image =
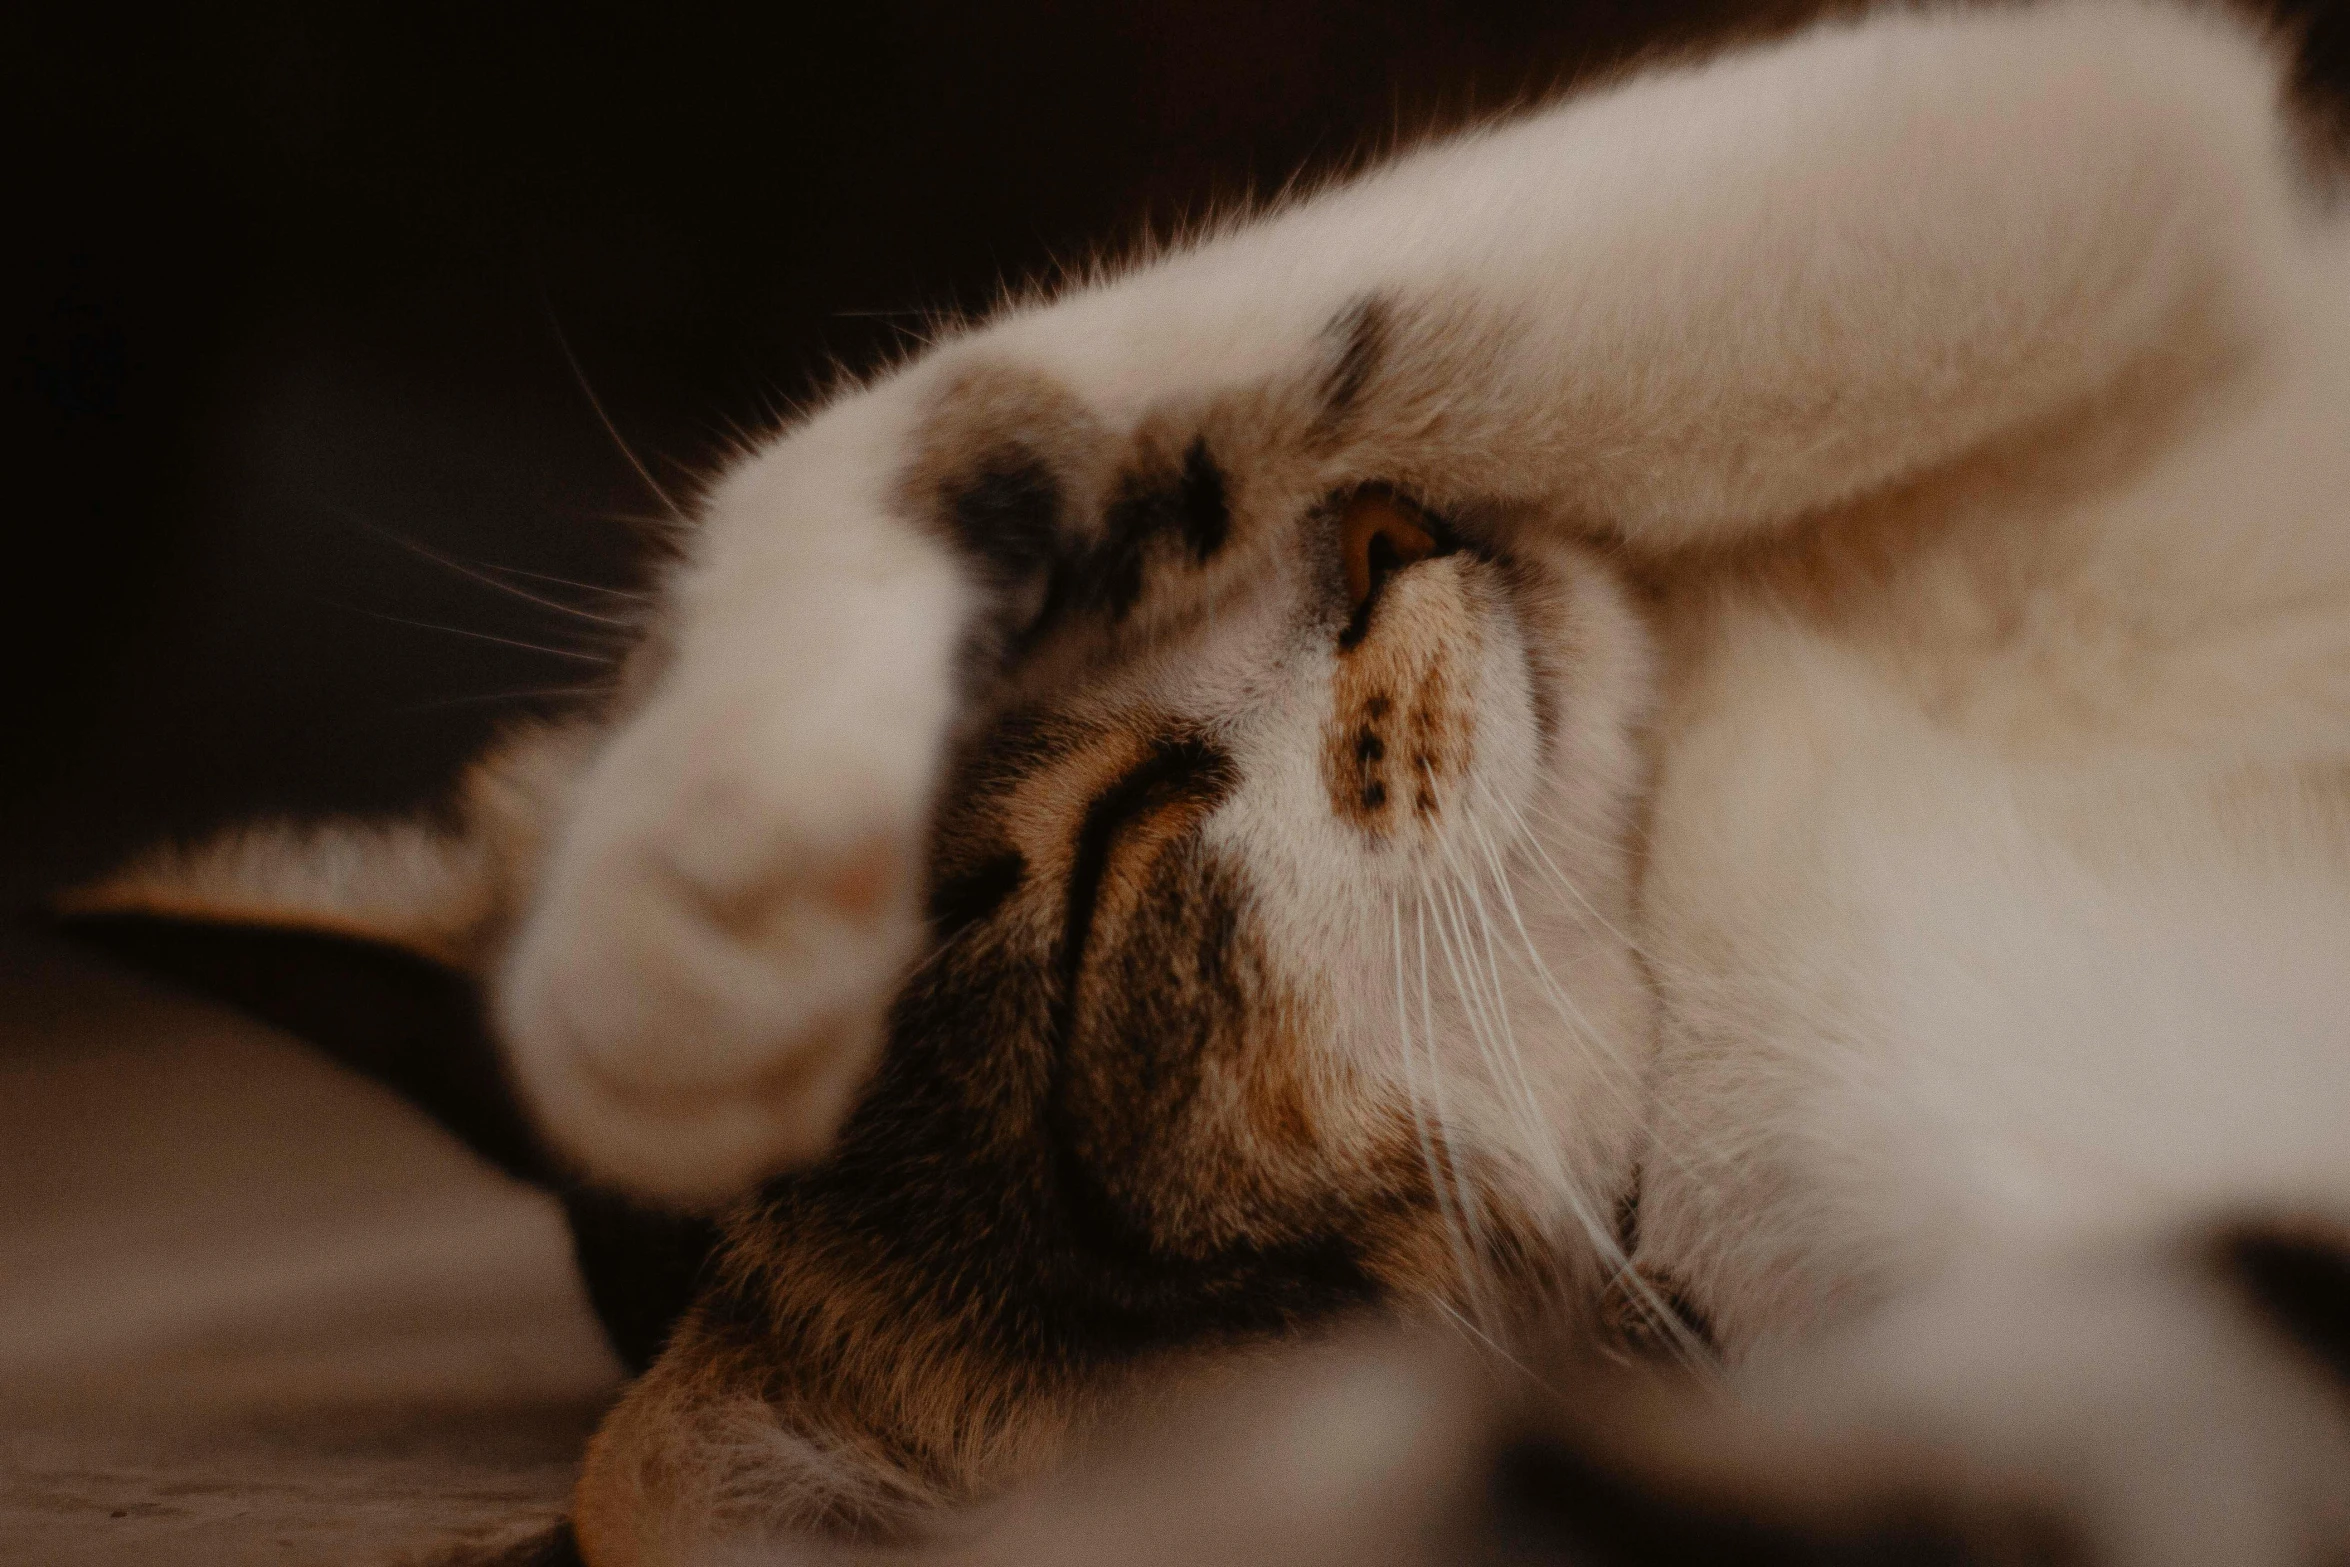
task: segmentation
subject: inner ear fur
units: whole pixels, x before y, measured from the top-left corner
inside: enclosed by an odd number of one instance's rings
[[[590,725],[535,725],[512,732],[468,768],[449,810],[406,820],[255,823],[229,829],[197,844],[154,849],[106,878],[56,897],[52,908],[69,923],[137,914],[159,922],[269,928],[385,946],[477,978],[491,971],[535,875],[543,840],[594,740]]]
[[[415,822],[261,823],[232,828],[198,844],[152,850],[99,882],[67,892],[53,902],[59,917],[77,928],[138,919],[155,926],[173,924],[266,930],[389,947],[455,971],[479,974],[487,965],[481,947],[498,902],[485,848],[462,830]]]
[[[549,1168],[505,1078],[487,1022],[483,988],[535,872],[539,842],[587,748],[585,731],[548,726],[516,732],[467,771],[452,809],[436,817],[382,822],[270,823],[233,828],[195,845],[154,850],[114,874],[53,899],[52,912],[64,932],[140,970],[228,1003],[303,1038],[339,1062],[398,1090],[508,1173],[545,1181]]]

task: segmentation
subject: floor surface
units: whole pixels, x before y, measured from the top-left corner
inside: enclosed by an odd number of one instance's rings
[[[0,946],[0,1562],[80,1567],[165,1563],[434,1567],[539,1531],[561,1510],[584,1438],[620,1381],[573,1275],[561,1219],[550,1201],[498,1175],[384,1091],[339,1071],[288,1038],[44,940],[12,937]]]

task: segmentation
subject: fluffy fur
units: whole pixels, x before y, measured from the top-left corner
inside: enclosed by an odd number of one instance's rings
[[[452,845],[425,924],[490,982],[513,1069],[549,1133],[587,1167],[649,1194],[721,1207],[725,1240],[707,1294],[598,1438],[580,1496],[580,1539],[597,1567],[673,1562],[814,1526],[880,1529],[1034,1473],[1116,1398],[1376,1302],[1516,1343],[1530,1320],[1590,1321],[1610,1296],[1669,1343],[1710,1338],[1756,1403],[1789,1410],[1872,1386],[1964,1448],[2035,1453],[2032,1418],[1990,1419],[2005,1374],[1924,1388],[1862,1352],[2054,1368],[2047,1429],[2097,1428],[2103,1362],[2063,1355],[2053,1298],[2145,1301],[2140,1346],[2193,1342],[2213,1388],[2269,1386],[2292,1361],[2242,1315],[2138,1259],[2071,1295],[2048,1281],[2223,1213],[2350,1205],[2350,441],[2350,248],[2299,168],[2270,50],[2219,13],[2079,0],[2024,9],[1885,15],[1624,84],[1413,153],[1364,178],[962,333],[772,439],[714,482],[627,689],[599,728],[544,742],[526,853]],[[2078,1528],[2131,1559],[2167,1559],[2087,1465]],[[368,907],[296,845],[283,897],[357,920]],[[2228,1560],[2289,1559],[2294,1523]]]

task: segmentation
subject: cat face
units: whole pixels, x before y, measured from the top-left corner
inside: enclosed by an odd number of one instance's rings
[[[702,551],[682,575],[659,669],[574,793],[574,820],[506,971],[506,1023],[525,1066],[618,1040],[609,1018],[659,1020],[661,1005],[596,977],[782,971],[819,920],[879,930],[905,864],[917,867],[919,924],[871,993],[814,1025],[787,1095],[856,1043],[857,1008],[879,1006],[881,1048],[833,1143],[732,1210],[721,1281],[672,1359],[781,1367],[788,1426],[880,1447],[897,1467],[949,1493],[1005,1467],[1000,1446],[1156,1353],[1279,1331],[1370,1300],[1412,1298],[1487,1317],[1551,1270],[1584,1278],[1629,1177],[1644,999],[1625,946],[1626,834],[1646,653],[1623,590],[1596,551],[1471,501],[1429,500],[1314,450],[1326,374],[1147,409],[1122,427],[1043,374],[970,355],[878,395],[907,405],[877,491],[914,531],[945,544],[969,586],[950,655],[955,692],[913,843],[891,843],[878,811],[836,834],[831,867],[788,886],[712,855],[707,807],[676,818],[648,805],[767,798],[779,820],[738,825],[732,849],[750,858],[802,830],[759,779],[712,782],[712,750],[640,737],[756,733],[757,705],[725,711],[715,670],[758,640],[724,618],[799,564],[773,540],[797,521],[778,507],[833,439],[822,418],[718,489]],[[662,865],[674,910],[657,923],[609,926],[613,880],[569,872],[565,854]],[[674,1010],[740,1029],[761,1003],[725,995]],[[680,866],[714,865],[725,883],[679,898]],[[811,784],[831,810],[861,794],[838,779]],[[805,743],[856,744],[810,724]]]
[[[723,1213],[714,1283],[624,1418],[753,1419],[930,1495],[958,1495],[1024,1466],[1009,1454],[1154,1357],[1286,1330],[1371,1301],[1413,1301],[1488,1324],[1542,1282],[1585,1294],[1630,1180],[1649,1001],[1625,938],[1648,655],[1640,623],[1602,550],[1454,470],[1415,472],[1364,413],[1372,337],[1358,308],[1294,352],[1209,388],[1103,387],[984,333],[839,403],[739,463],[712,485],[608,715],[514,743],[473,772],[461,828],[240,837],[112,888],[115,906],[212,904],[384,935],[481,974],[507,1061],[544,1134],[596,1179]],[[858,1489],[828,1459],[818,1512]]]
[[[864,1078],[873,1038],[914,1049],[910,1007],[952,977],[995,1021],[959,1034],[958,1057],[1051,1060],[1061,1121],[1136,1214],[1163,1201],[1207,1245],[1256,1225],[1185,1186],[1228,1174],[1244,1209],[1292,1206],[1372,1168],[1428,1163],[1421,1125],[1438,1115],[1496,1156],[1590,1182],[1607,1159],[1499,1127],[1620,1088],[1584,1078],[1593,1049],[1522,1051],[1512,1030],[1588,1027],[1593,975],[1551,972],[1608,947],[1645,661],[1633,615],[1597,553],[1468,496],[1422,497],[1323,450],[1336,363],[1114,417],[1049,375],[985,354],[983,342],[825,414],[722,481],[647,653],[639,694],[577,786],[503,979],[503,1016],[527,1085],[587,1160],[633,1175],[626,1135],[599,1137],[600,1104],[711,1091],[832,1125]],[[876,507],[946,561],[945,591],[899,590],[856,625],[820,598],[861,588],[824,526]],[[655,1136],[646,1185],[714,1140]]]
[[[1648,998],[1624,938],[1648,653],[1626,593],[1598,547],[1451,472],[1413,471],[1364,413],[1373,338],[1357,309],[1291,353],[1207,388],[1104,386],[984,333],[837,404],[738,463],[711,486],[608,715],[518,741],[474,770],[457,832],[422,826],[239,838],[115,884],[114,906],[201,907],[383,935],[481,975],[501,1047],[543,1134],[595,1179],[723,1213],[716,1280],[652,1377],[682,1379],[673,1425],[740,1414],[935,1495],[961,1494],[1023,1466],[1008,1455],[1154,1357],[1281,1331],[1369,1301],[1415,1301],[1487,1324],[1542,1281],[1584,1293],[1630,1181]],[[857,1487],[824,1464],[822,1512]]]

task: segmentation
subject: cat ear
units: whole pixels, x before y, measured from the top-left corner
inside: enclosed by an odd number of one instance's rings
[[[113,876],[54,900],[57,922],[68,935],[144,973],[228,1004],[304,1039],[338,1062],[399,1092],[508,1174],[544,1184],[549,1164],[508,1082],[487,1025],[482,986],[499,899],[491,853],[479,836],[419,822],[381,824],[259,825],[232,830],[199,846],[152,853]]]
[[[137,919],[152,924],[300,932],[389,947],[460,972],[478,972],[495,898],[483,847],[468,833],[415,822],[307,824],[269,823],[234,828],[198,845],[155,850],[100,881],[56,899],[58,915],[76,928]]]
[[[649,1364],[695,1293],[717,1231],[702,1218],[661,1212],[587,1184],[547,1149],[513,1089],[490,1026],[484,981],[501,954],[512,909],[529,885],[543,833],[597,735],[587,726],[522,730],[476,763],[464,779],[452,821],[255,825],[233,830],[194,847],[154,852],[106,879],[53,900],[55,919],[68,934],[135,969],[228,1004],[303,1039],[340,1063],[395,1090],[508,1175],[550,1189],[563,1205],[587,1293],[613,1347],[633,1373]]]

